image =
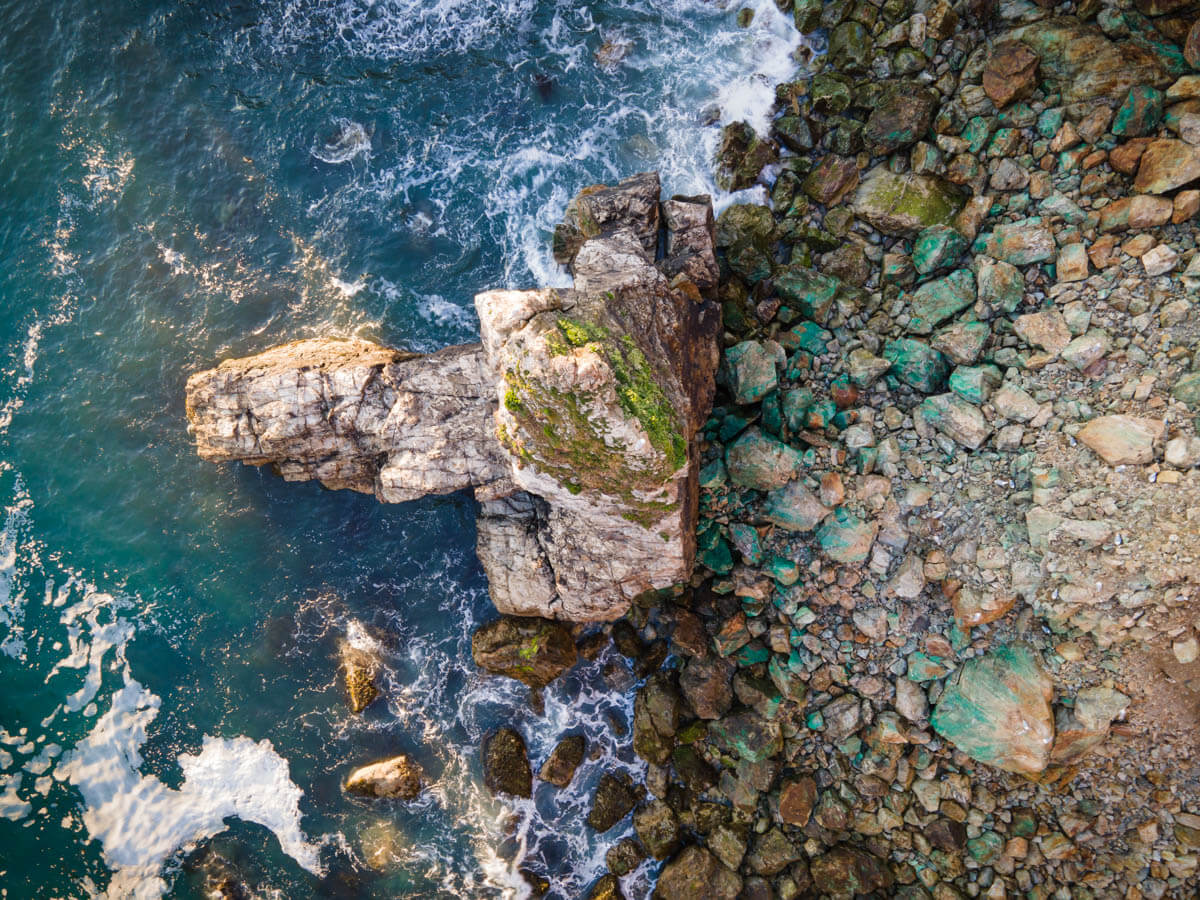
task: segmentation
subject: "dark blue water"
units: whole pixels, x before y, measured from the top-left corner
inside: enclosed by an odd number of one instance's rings
[[[182,406],[185,376],[224,359],[308,335],[352,335],[423,350],[475,338],[474,293],[564,280],[548,256],[549,231],[578,187],[658,167],[670,191],[711,191],[707,165],[718,130],[701,124],[705,107],[763,122],[776,81],[789,75],[795,35],[767,0],[749,30],[735,27],[735,11],[698,0],[536,3],[528,0],[230,3],[87,3],[40,0],[0,5],[0,718],[0,883],[8,897],[201,896],[206,866],[219,856],[262,897],[521,896],[520,865],[552,878],[556,897],[573,897],[603,871],[603,852],[620,834],[594,838],[582,823],[591,787],[604,769],[638,767],[606,720],[630,715],[632,679],[602,677],[609,656],[579,669],[548,693],[545,718],[528,712],[523,687],[476,674],[468,659],[470,631],[493,615],[474,553],[474,502],[464,495],[387,507],[368,497],[282,482],[266,471],[201,463],[190,445]],[[564,793],[543,785],[530,803],[494,799],[481,787],[477,748],[482,734],[504,721],[524,731],[536,766],[566,729],[585,730],[600,751]],[[419,803],[369,805],[344,797],[339,784],[352,766],[395,751],[415,755],[434,781]],[[383,659],[385,700],[352,717],[336,678],[339,648],[348,641]],[[624,55],[606,69],[593,56],[607,41]],[[636,897],[654,875],[648,866],[625,881]]]

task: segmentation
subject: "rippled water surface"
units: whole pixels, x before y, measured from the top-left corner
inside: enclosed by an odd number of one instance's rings
[[[297,0],[271,3],[27,2],[0,5],[0,669],[0,885],[6,897],[201,896],[205,873],[227,868],[264,897],[523,896],[519,866],[552,877],[555,897],[576,897],[603,869],[603,852],[619,833],[596,839],[581,822],[600,771],[638,764],[611,736],[610,718],[629,718],[633,681],[610,656],[580,667],[547,693],[546,717],[532,716],[520,685],[480,677],[469,662],[470,631],[494,615],[474,552],[474,502],[464,495],[385,507],[368,497],[282,482],[267,471],[201,463],[188,442],[181,396],[189,372],[299,336],[353,334],[417,350],[476,338],[472,296],[483,289],[563,281],[548,254],[549,230],[579,186],[658,167],[669,191],[712,191],[706,168],[718,135],[704,111],[764,122],[775,82],[791,74],[796,36],[770,0],[761,0],[753,27],[737,29],[734,10],[699,0],[558,0]],[[536,766],[565,731],[584,731],[600,750],[565,792],[542,785],[531,802],[496,801],[482,788],[477,746],[483,733],[509,721],[524,731]],[[395,751],[414,754],[435,782],[418,803],[360,804],[339,790],[348,767]],[[347,641],[383,658],[385,700],[351,717],[335,677],[339,647]],[[638,897],[654,872],[646,866],[625,884]],[[608,43],[607,68],[594,54]]]

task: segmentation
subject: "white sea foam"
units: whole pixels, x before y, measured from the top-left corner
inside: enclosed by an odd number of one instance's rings
[[[256,743],[247,737],[224,739],[205,736],[200,754],[182,754],[177,758],[185,779],[179,790],[170,789],[156,777],[140,774],[140,749],[147,739],[147,728],[159,711],[160,699],[128,676],[124,686],[113,695],[111,707],[85,739],[67,754],[57,771],[79,789],[87,806],[81,818],[92,837],[102,842],[105,862],[114,871],[107,895],[112,898],[156,898],[166,892],[163,867],[174,855],[224,830],[226,816],[263,825],[275,834],[283,850],[307,870],[320,874],[323,870],[316,845],[309,842],[301,829],[299,802],[303,792],[291,782],[288,764],[266,739]]]
[[[339,164],[349,162],[359,156],[369,156],[371,144],[371,136],[363,125],[345,118],[337,118],[321,144],[312,151],[314,157],[329,164]]]

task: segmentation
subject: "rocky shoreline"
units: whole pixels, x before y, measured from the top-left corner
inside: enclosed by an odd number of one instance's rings
[[[631,743],[649,767],[644,785],[606,774],[586,824],[604,834],[631,819],[633,835],[615,840],[590,898],[622,897],[621,880],[648,861],[661,862],[655,898],[935,897],[1193,897],[1200,888],[1200,776],[1193,753],[1200,730],[1200,528],[1200,333],[1197,228],[1200,170],[1200,33],[1196,4],[1165,0],[1124,3],[794,1],[796,28],[828,33],[828,57],[812,78],[778,86],[773,134],[727,126],[714,166],[722,189],[767,188],[771,204],[731,204],[713,223],[706,198],[660,199],[653,175],[580,193],[555,236],[555,253],[576,278],[566,303],[550,291],[482,294],[483,344],[413,359],[375,346],[281,348],[283,362],[235,361],[189,380],[189,410],[204,457],[276,464],[284,476],[373,492],[384,501],[472,486],[481,500],[480,553],[504,618],[477,633],[472,652],[482,669],[540,688],[612,642],[637,681]],[[570,734],[535,768],[517,729],[493,733],[480,748],[489,789],[527,798],[539,780],[564,788],[588,750]],[[538,435],[558,397],[597,371],[614,392],[600,437],[628,429],[629,439],[570,444]],[[619,546],[630,571],[652,557],[666,563],[648,579],[610,573],[599,593],[565,573],[594,574]],[[421,775],[395,760],[369,793],[411,796]],[[419,379],[455,384],[453,408],[431,413]],[[308,371],[321,373],[316,405],[277,394]],[[654,383],[666,404],[621,403],[622,388]],[[650,369],[612,349],[614,333],[628,337]],[[369,695],[352,661],[343,663],[352,697]],[[563,542],[576,529],[602,538],[590,549]],[[615,619],[599,629],[546,620]],[[662,547],[628,537],[658,529]],[[590,518],[600,503],[612,532]],[[535,895],[554,887],[530,873]]]

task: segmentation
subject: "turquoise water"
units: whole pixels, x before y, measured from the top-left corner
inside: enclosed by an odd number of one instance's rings
[[[5,897],[202,896],[205,866],[224,865],[261,897],[523,896],[522,866],[554,880],[553,897],[574,897],[603,871],[603,852],[621,832],[598,839],[582,824],[591,787],[604,769],[639,767],[608,723],[631,714],[633,677],[608,654],[548,690],[546,717],[531,715],[521,686],[479,676],[468,659],[471,630],[494,615],[474,552],[474,501],[463,495],[385,507],[369,497],[282,482],[268,471],[201,463],[187,437],[182,388],[189,372],[299,336],[354,334],[405,348],[428,349],[477,337],[471,297],[483,289],[564,281],[548,256],[549,230],[579,186],[658,167],[670,191],[712,191],[706,166],[718,134],[705,109],[764,122],[775,82],[791,73],[795,34],[767,0],[749,30],[735,27],[735,11],[697,0],[537,3],[532,0],[95,4],[42,0],[0,6],[0,663],[0,886]],[[565,730],[585,730],[598,752],[564,793],[542,785],[532,802],[497,801],[482,790],[477,749],[481,735],[502,722],[523,730],[536,766]],[[435,782],[417,804],[371,804],[345,798],[339,784],[351,766],[397,751],[415,755]],[[382,657],[386,699],[351,717],[335,675],[339,648],[347,640]],[[627,45],[625,57],[607,71],[592,56],[606,41]],[[647,866],[625,881],[631,896],[643,895],[654,871]]]

